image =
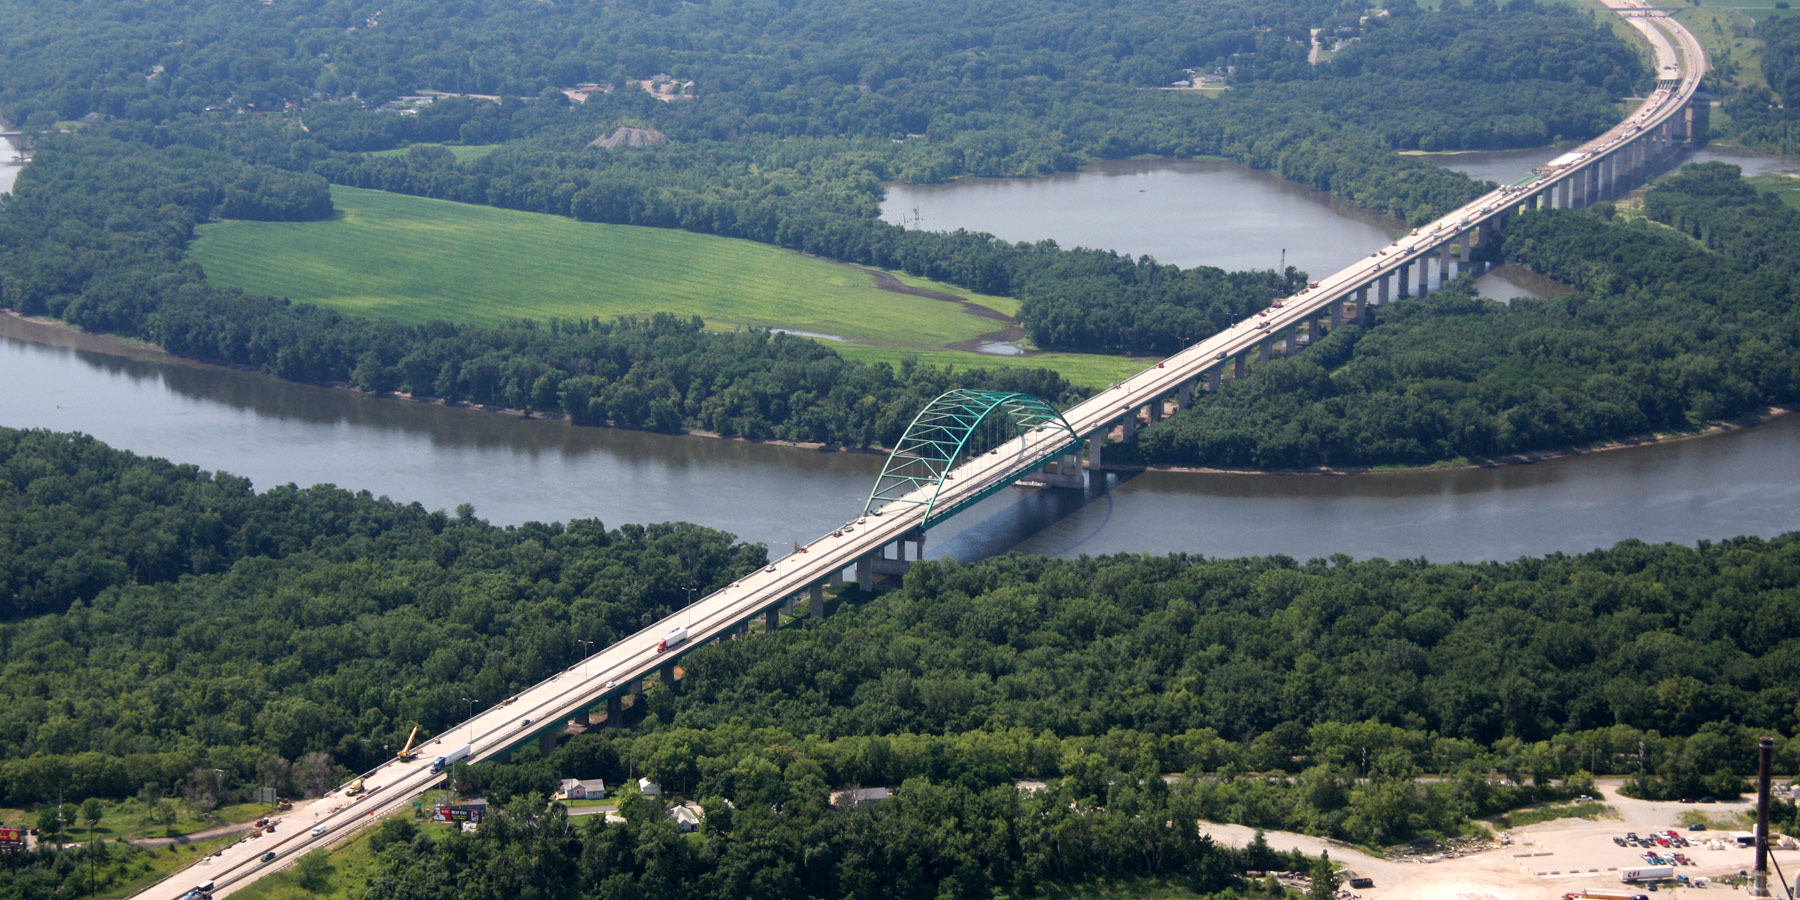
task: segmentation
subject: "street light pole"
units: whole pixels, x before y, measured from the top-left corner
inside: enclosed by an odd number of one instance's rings
[[[588,661],[592,653],[591,648],[595,645],[595,641],[583,639],[576,639],[576,643],[584,645],[583,672],[583,678],[586,679],[588,672]]]
[[[471,698],[464,697],[460,698],[469,704],[468,711],[469,740],[472,744],[472,730],[473,708],[479,701]]]
[[[694,602],[694,598],[697,588],[691,586],[686,588],[687,600],[686,608],[687,616],[687,627],[691,628],[692,620],[692,606]]]

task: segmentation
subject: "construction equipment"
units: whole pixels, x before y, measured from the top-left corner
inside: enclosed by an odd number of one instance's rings
[[[355,796],[362,793],[364,789],[364,779],[359,776],[347,785],[343,792],[347,796]]]
[[[407,741],[403,747],[396,755],[396,759],[403,761],[410,761],[416,756],[418,751],[414,744],[419,730],[419,726],[414,726]]]

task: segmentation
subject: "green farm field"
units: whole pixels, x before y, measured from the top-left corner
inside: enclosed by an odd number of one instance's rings
[[[1040,366],[1054,368],[1080,384],[1099,387],[1143,366],[1141,360],[1072,354],[1007,357],[975,353],[952,346],[1004,329],[1017,311],[1017,300],[976,294],[911,276],[895,275],[905,285],[959,296],[990,314],[978,315],[958,303],[880,289],[869,272],[758,243],[667,229],[586,223],[560,217],[335,186],[331,196],[340,214],[330,220],[301,223],[230,221],[203,226],[189,254],[218,283],[335,308],[350,314],[419,323],[434,319],[487,325],[511,319],[600,318],[668,312],[702,317],[711,328],[768,327],[815,334],[849,359],[890,362],[914,352],[922,362],[963,367]]]

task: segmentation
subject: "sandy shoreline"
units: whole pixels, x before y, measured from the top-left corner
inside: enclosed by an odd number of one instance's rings
[[[1443,472],[1516,465],[1526,465],[1555,459],[1665,444],[1739,431],[1795,412],[1791,408],[1771,407],[1764,412],[1724,422],[1690,433],[1640,435],[1604,444],[1518,454],[1478,462],[1402,467],[1316,467],[1300,469],[1259,469],[1140,464],[1104,465],[1104,471],[1253,476],[1373,476]],[[108,353],[146,361],[229,369],[277,378],[253,367],[178,355],[142,341],[89,332],[68,323],[44,317],[24,316],[9,308],[0,308],[0,315],[64,336],[66,340],[45,340],[40,343]],[[526,419],[562,423],[567,427],[605,427],[623,430],[642,430],[613,425],[577,426],[562,414],[416,396],[405,392],[369,392],[343,382],[292,382],[346,391],[364,396],[482,411]],[[697,429],[687,429],[673,434],[830,452],[885,453],[887,448],[860,448],[772,439],[756,440]]]

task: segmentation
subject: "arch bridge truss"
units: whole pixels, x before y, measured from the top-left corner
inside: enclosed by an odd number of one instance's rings
[[[896,502],[923,505],[926,510],[922,528],[927,528],[1042,467],[1019,469],[1014,476],[948,508],[938,509],[936,503],[945,481],[959,462],[997,449],[1013,439],[1041,426],[1051,425],[1067,433],[1070,442],[1060,450],[1043,458],[1045,464],[1080,445],[1082,438],[1050,403],[1033,395],[1015,392],[957,389],[938,396],[914,418],[889,457],[865,505],[865,513],[879,514],[880,508]]]

